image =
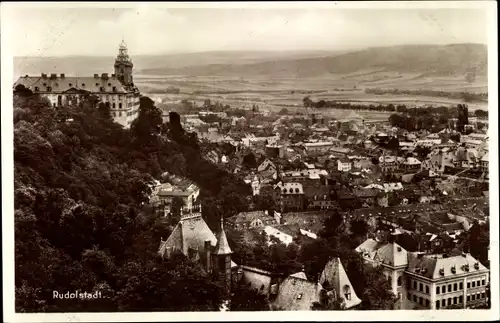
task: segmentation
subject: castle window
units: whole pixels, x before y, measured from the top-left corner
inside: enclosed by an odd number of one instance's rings
[[[429,294],[429,286],[427,285],[425,286],[426,292],[426,294]]]
[[[345,298],[348,300],[352,299],[351,298],[351,295],[350,286],[346,285],[343,288]]]
[[[458,287],[458,284],[456,283],[454,283],[454,291],[457,291]]]
[[[116,109],[116,103],[113,102],[112,107],[114,109]]]
[[[483,287],[486,283],[484,278],[482,281],[482,282]]]
[[[437,286],[436,289],[436,294],[440,294],[440,286]]]
[[[459,287],[460,290],[463,290],[463,282],[460,282]]]
[[[122,103],[119,103],[119,109],[122,109]]]
[[[123,112],[119,111],[119,117],[122,117],[122,113]]]
[[[444,299],[441,300],[441,305],[442,307],[446,306],[446,300]]]
[[[459,296],[458,302],[461,304],[462,302],[463,304],[463,296]]]
[[[435,302],[436,306],[436,309],[439,309],[440,307],[440,301],[439,300]]]
[[[451,305],[452,299],[450,298],[447,299],[447,304],[448,306]]]

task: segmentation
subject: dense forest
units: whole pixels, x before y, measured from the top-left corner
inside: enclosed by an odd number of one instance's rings
[[[89,96],[77,106],[53,108],[47,100],[21,87],[14,92],[15,235],[15,268],[16,312],[89,311],[115,311],[162,310],[167,311],[218,310],[221,299],[220,288],[205,276],[197,264],[190,262],[181,255],[166,261],[161,261],[155,256],[161,237],[168,237],[171,228],[145,206],[151,191],[149,183],[166,171],[189,178],[202,187],[203,214],[209,223],[216,221],[220,216],[245,209],[244,199],[250,192],[250,188],[242,181],[201,158],[196,138],[186,134],[180,125],[178,115],[173,114],[169,123],[162,124],[161,112],[148,97],[141,97],[139,116],[127,131],[113,122],[107,105],[98,103],[96,98]],[[85,292],[101,291],[102,299],[81,301],[53,299],[53,291],[64,293],[78,291]]]

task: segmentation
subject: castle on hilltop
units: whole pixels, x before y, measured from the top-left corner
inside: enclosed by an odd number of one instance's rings
[[[108,75],[108,73],[96,74],[92,77],[68,76],[64,74],[52,74],[48,75],[43,73],[39,76],[22,76],[14,83],[14,89],[20,85],[49,99],[54,108],[68,104],[78,104],[84,96],[92,94],[98,97],[100,101],[108,104],[114,121],[127,128],[138,115],[140,100],[140,92],[133,82],[133,64],[128,54],[128,50],[126,45],[123,40],[119,47],[119,51],[114,64],[114,74]]]

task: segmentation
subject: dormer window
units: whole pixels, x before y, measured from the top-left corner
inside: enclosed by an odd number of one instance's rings
[[[69,86],[72,87],[72,83],[69,83]]]
[[[100,87],[100,91],[103,92],[105,91],[104,87]]]
[[[113,92],[116,92],[116,87],[114,87],[112,88]]]
[[[53,91],[51,90],[53,89],[49,86],[48,88],[47,86],[47,92]]]
[[[351,295],[350,286],[346,285],[343,287],[344,295],[346,300],[351,300]]]
[[[36,87],[34,88],[36,93],[37,92],[39,91],[39,87]]]
[[[85,83],[82,83],[82,87],[85,87]]]
[[[47,86],[47,83],[43,83],[43,86]]]

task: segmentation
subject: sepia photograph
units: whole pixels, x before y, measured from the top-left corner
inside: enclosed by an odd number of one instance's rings
[[[121,3],[2,3],[2,187],[4,322],[243,320],[489,320],[498,319],[498,130],[496,2],[424,2],[399,2]]]

